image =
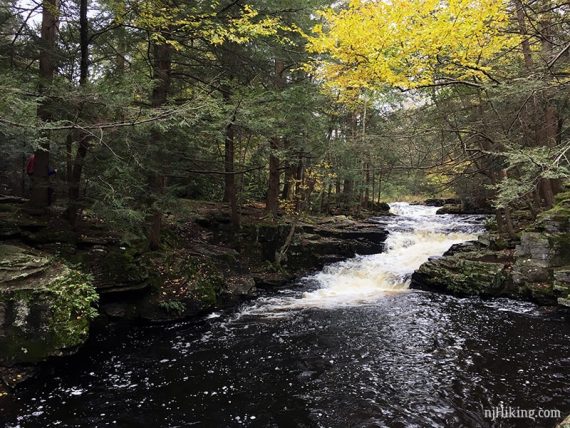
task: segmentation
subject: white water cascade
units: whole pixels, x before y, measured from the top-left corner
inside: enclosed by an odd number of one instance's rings
[[[455,244],[475,239],[482,228],[480,219],[469,216],[435,215],[438,208],[402,203],[391,204],[391,212],[396,215],[387,219],[377,219],[385,224],[389,233],[383,253],[367,256],[360,256],[325,267],[323,271],[305,280],[316,285],[315,289],[302,293],[286,291],[283,296],[258,299],[254,305],[244,309],[241,315],[251,315],[282,316],[291,310],[315,307],[324,308],[370,304],[387,295],[404,292],[409,289],[411,274],[432,256],[440,256]]]

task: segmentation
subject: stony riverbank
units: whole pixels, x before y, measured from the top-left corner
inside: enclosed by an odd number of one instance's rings
[[[507,239],[491,230],[480,237],[478,241],[454,246],[442,257],[433,259],[422,265],[412,278],[412,288],[443,292],[459,295],[477,295],[487,297],[508,297],[533,301],[545,305],[570,306],[570,188],[557,196],[557,202],[554,208],[539,215],[535,222],[520,222],[516,239]],[[518,217],[524,217],[524,212]]]
[[[371,254],[381,252],[387,233],[378,221],[360,220],[342,216],[271,220],[266,218],[261,206],[244,207],[242,228],[237,232],[232,230],[229,217],[221,204],[187,201],[183,216],[168,218],[163,248],[157,252],[148,252],[144,242],[126,240],[119,234],[92,219],[83,223],[82,229],[72,232],[55,215],[50,218],[42,219],[27,215],[21,206],[11,201],[0,205],[0,343],[0,377],[5,385],[13,385],[26,378],[28,370],[20,370],[23,366],[74,352],[88,337],[89,324],[96,314],[98,323],[120,320],[147,322],[163,322],[183,319],[254,296],[262,289],[285,285],[293,279],[332,262],[352,257],[356,254]],[[296,230],[278,267],[275,262],[276,253],[282,251],[293,223]],[[389,215],[388,210],[363,215]],[[97,300],[96,311],[92,309]]]

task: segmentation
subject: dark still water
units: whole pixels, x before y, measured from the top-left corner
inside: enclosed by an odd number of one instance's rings
[[[488,426],[553,427],[561,419],[487,419],[484,412],[499,407],[527,410],[551,409],[570,415],[570,323],[548,315],[534,305],[506,300],[482,301],[406,290],[405,259],[413,272],[419,251],[425,251],[425,238],[434,243],[439,237],[418,231],[427,219],[422,220],[411,230],[393,228],[386,254],[364,257],[330,267],[296,289],[260,298],[231,312],[214,314],[201,320],[174,325],[128,329],[116,326],[97,334],[79,355],[52,366],[10,397],[0,399],[0,425],[11,427],[90,426],[159,427],[195,426],[310,427],[482,427]],[[463,233],[471,233],[468,224]]]
[[[491,421],[484,418],[484,410],[501,405],[528,409],[545,408],[570,413],[570,324],[540,316],[532,305],[504,301],[489,303],[418,292],[388,296],[373,305],[332,309],[305,309],[292,316],[273,318],[246,315],[232,321],[229,316],[170,327],[158,326],[124,333],[115,329],[97,337],[82,354],[58,366],[11,397],[0,401],[0,419],[12,426],[103,426],[107,424],[134,427],[188,426],[193,424],[205,426],[387,426],[491,426]],[[555,426],[555,420],[503,420],[496,426]]]

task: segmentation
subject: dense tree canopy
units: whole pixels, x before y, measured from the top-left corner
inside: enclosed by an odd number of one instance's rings
[[[34,208],[41,213],[52,200],[74,226],[84,215],[117,225],[129,236],[147,236],[152,247],[159,247],[163,215],[178,208],[178,197],[226,201],[234,226],[239,228],[241,207],[248,203],[265,202],[271,218],[285,210],[338,212],[371,208],[380,200],[454,193],[476,205],[492,202],[499,208],[498,219],[508,229],[510,209],[525,203],[536,214],[551,205],[561,180],[568,177],[568,94],[569,36],[568,5],[563,1],[427,0],[361,1],[245,0],[177,3],[166,0],[47,0],[37,3],[2,0],[0,12],[0,66],[1,72],[0,129],[3,158],[2,192],[31,197]],[[25,163],[35,153],[34,174],[26,174]]]

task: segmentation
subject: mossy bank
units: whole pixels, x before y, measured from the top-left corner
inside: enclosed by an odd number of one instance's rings
[[[0,244],[0,366],[11,367],[18,365],[34,364],[50,358],[68,354],[74,351],[86,341],[88,337],[90,324],[97,314],[95,307],[98,297],[89,275],[68,266],[61,261],[43,252],[22,245]],[[17,378],[11,379],[8,373],[3,380],[8,384],[17,382]]]

